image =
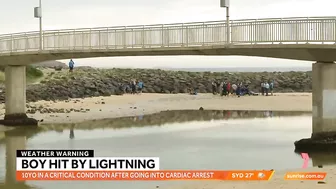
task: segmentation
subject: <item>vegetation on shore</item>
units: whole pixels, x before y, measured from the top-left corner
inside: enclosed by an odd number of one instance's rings
[[[40,70],[39,69],[34,67],[30,65],[29,65],[27,66],[26,67],[26,74],[27,82],[29,83],[34,82],[39,79],[43,77],[44,73]],[[0,83],[4,83],[5,79],[5,75],[4,70],[5,72],[5,68],[4,66],[0,66]]]

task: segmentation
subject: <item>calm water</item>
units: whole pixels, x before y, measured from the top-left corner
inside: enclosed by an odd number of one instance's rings
[[[5,134],[0,133],[0,183],[6,183],[1,188],[34,188],[51,189],[80,187],[86,189],[97,187],[102,188],[110,188],[147,189],[154,188],[158,185],[181,184],[177,182],[69,182],[28,182],[18,185],[12,185],[15,179],[10,173],[15,161],[6,154],[6,150],[13,153],[17,148],[38,149],[95,149],[95,156],[151,156],[160,157],[160,169],[167,169],[286,169],[302,167],[303,161],[300,156],[294,153],[294,141],[302,138],[309,137],[311,133],[311,114],[296,112],[252,112],[240,111],[236,112],[228,111],[171,111],[152,115],[93,121],[78,125],[74,124],[68,125],[44,125],[38,130],[18,130],[9,132]],[[336,159],[336,155],[311,155],[312,159],[309,165],[333,163]],[[27,138],[25,143],[13,145],[13,140],[18,141]]]

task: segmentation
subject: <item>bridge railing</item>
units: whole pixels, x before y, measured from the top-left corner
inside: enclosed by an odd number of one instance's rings
[[[212,21],[210,22],[178,23],[174,24],[135,26],[126,26],[95,28],[69,29],[63,30],[51,30],[43,31],[43,50],[80,50],[103,49],[153,48],[186,47],[204,46],[223,45],[227,44],[226,37],[226,21]],[[334,44],[336,41],[336,17],[319,17],[315,18],[273,18],[267,19],[233,20],[230,24],[230,32],[231,34],[230,43],[238,45],[241,44],[267,44],[271,43],[275,44],[284,43],[329,43]],[[0,35],[0,53],[35,51],[39,51],[39,32],[29,32],[23,33]]]

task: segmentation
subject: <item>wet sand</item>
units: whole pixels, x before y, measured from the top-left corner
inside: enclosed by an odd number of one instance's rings
[[[310,93],[282,93],[271,96],[245,96],[239,98],[235,96],[225,97],[215,96],[211,94],[188,95],[186,94],[152,94],[130,95],[103,97],[98,97],[82,99],[73,99],[68,102],[64,101],[55,102],[45,101],[41,101],[28,104],[35,106],[42,106],[46,108],[61,109],[59,108],[70,109],[89,109],[89,112],[51,113],[46,113],[42,114],[38,112],[34,114],[28,114],[28,116],[39,120],[43,119],[43,123],[81,122],[86,120],[90,120],[110,118],[143,115],[169,110],[198,110],[201,106],[206,110],[244,110],[275,111],[312,111],[312,97]],[[4,114],[3,103],[2,105],[0,113]]]

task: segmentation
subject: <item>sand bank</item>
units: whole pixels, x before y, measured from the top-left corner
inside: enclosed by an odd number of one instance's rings
[[[196,110],[202,107],[206,110],[234,110],[287,111],[312,111],[312,97],[310,93],[281,93],[274,96],[245,96],[239,98],[235,96],[225,97],[215,96],[211,94],[188,95],[186,94],[152,94],[130,95],[103,97],[97,97],[82,99],[73,99],[68,102],[64,101],[55,102],[47,101],[41,101],[28,104],[35,106],[41,106],[49,108],[79,109],[88,110],[88,112],[52,113],[46,113],[42,114],[37,112],[34,114],[29,114],[29,116],[39,120],[43,119],[43,123],[82,122],[80,121],[99,119],[143,115],[169,110]],[[0,113],[4,115],[4,108],[0,112]]]
[[[287,171],[275,171],[274,175],[270,181],[252,182],[243,182],[221,181],[208,181],[191,183],[187,185],[182,186],[166,187],[159,187],[162,189],[317,189],[315,188],[322,189],[331,189],[335,188],[336,182],[336,177],[335,179],[336,171],[336,166],[328,166],[330,167],[318,168],[316,167],[312,168],[293,170],[289,171],[294,171],[303,172],[301,171],[310,172],[327,172],[327,177],[325,180],[326,184],[318,184],[317,181],[292,181],[284,180],[284,176]]]

